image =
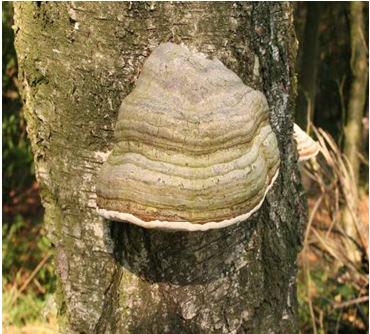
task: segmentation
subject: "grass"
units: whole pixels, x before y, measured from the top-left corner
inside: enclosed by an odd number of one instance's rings
[[[50,244],[47,239],[40,220],[36,221],[25,219],[20,215],[16,215],[13,220],[3,225],[3,280],[2,284],[3,298],[3,329],[11,327],[19,327],[42,319],[42,313],[45,309],[46,301],[50,300],[50,295],[55,289],[55,277],[53,265],[51,260],[52,256]]]

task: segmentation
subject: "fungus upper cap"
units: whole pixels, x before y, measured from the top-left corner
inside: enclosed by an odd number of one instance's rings
[[[195,231],[224,227],[246,219],[261,206],[267,193],[277,177],[279,168],[279,152],[275,135],[270,127],[268,105],[265,97],[262,93],[244,85],[240,78],[216,59],[212,60],[202,54],[193,52],[183,46],[167,43],[156,48],[146,61],[133,91],[124,99],[119,112],[115,133],[116,141],[112,152],[100,171],[96,188],[98,213],[109,219],[129,222],[148,228]]]

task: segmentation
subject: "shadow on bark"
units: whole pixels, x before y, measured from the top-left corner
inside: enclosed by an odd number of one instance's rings
[[[225,277],[238,270],[237,265],[234,260],[237,252],[250,253],[255,251],[251,241],[256,228],[257,217],[239,224],[218,230],[213,230],[205,232],[169,232],[148,230],[132,224],[110,221],[110,228],[111,238],[114,243],[114,258],[126,269],[145,280],[152,282],[164,282],[183,286],[209,283],[221,277]]]

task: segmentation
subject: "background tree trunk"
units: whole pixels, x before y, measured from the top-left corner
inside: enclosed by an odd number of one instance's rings
[[[304,129],[309,130],[314,118],[315,104],[317,81],[317,76],[319,61],[319,48],[320,44],[319,35],[319,29],[322,3],[318,2],[307,2],[307,10],[302,53],[302,58],[299,73],[299,85],[297,103],[297,123]]]
[[[352,54],[351,59],[351,67],[353,79],[351,85],[346,124],[344,130],[345,134],[344,153],[348,159],[353,175],[353,192],[352,196],[348,198],[348,204],[343,213],[343,222],[346,233],[354,240],[357,240],[357,233],[359,233],[358,210],[358,198],[360,163],[360,155],[362,144],[362,123],[367,96],[368,84],[368,59],[365,35],[363,10],[365,5],[361,1],[349,3],[350,11],[350,27],[351,49]],[[352,261],[361,261],[361,255],[354,242],[349,242],[347,246],[348,256]]]
[[[178,3],[80,2],[15,3],[15,27],[20,79],[38,179],[41,183],[46,225],[55,248],[55,262],[59,280],[57,294],[61,331],[68,333],[290,333],[296,331],[297,310],[295,290],[296,258],[300,246],[306,211],[296,162],[297,156],[292,137],[292,117],[296,94],[294,70],[296,47],[291,5],[286,3]],[[95,212],[95,182],[97,173],[113,144],[113,130],[121,101],[131,90],[145,59],[156,46],[165,41],[183,42],[221,60],[241,77],[245,83],[265,93],[270,106],[272,127],[277,136],[281,153],[280,176],[261,209],[247,222],[217,231],[191,233],[170,233],[146,230],[133,225],[104,221]]]

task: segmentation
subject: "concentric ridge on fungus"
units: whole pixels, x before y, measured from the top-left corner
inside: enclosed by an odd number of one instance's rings
[[[165,43],[156,48],[145,63],[135,88],[124,100],[121,106],[115,131],[116,145],[101,170],[96,188],[98,213],[109,219],[129,222],[148,228],[183,230],[205,230],[227,226],[246,219],[261,206],[267,193],[278,175],[279,155],[276,138],[269,124],[267,100],[263,94],[243,84],[240,78],[216,59],[210,60],[203,54],[192,52],[185,47],[169,43]]]

